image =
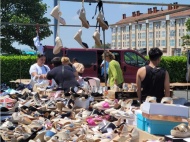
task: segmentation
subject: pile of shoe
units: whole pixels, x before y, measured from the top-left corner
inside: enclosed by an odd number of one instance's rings
[[[82,140],[91,141],[121,141],[118,139],[122,139],[130,140],[138,138],[138,131],[134,128],[128,132],[127,125],[127,120],[123,116],[125,115],[121,111],[125,112],[130,105],[132,100],[124,101],[110,100],[106,99],[105,101],[97,102],[92,101],[87,108],[77,107],[75,105],[75,100],[78,98],[84,101],[88,99],[92,95],[87,95],[84,90],[81,92],[82,89],[71,88],[69,92],[65,93],[61,91],[52,91],[48,90],[48,93],[39,94],[38,92],[32,92],[27,89],[20,90],[15,94],[9,94],[5,96],[0,96],[1,110],[1,116],[5,117],[0,127],[0,133],[2,140],[6,141],[21,142],[23,141],[28,142],[43,142],[47,141],[50,142],[54,141],[58,142],[69,141],[84,141]],[[115,111],[114,116],[110,113]]]

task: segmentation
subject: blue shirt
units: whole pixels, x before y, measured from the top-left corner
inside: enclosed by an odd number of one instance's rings
[[[104,63],[105,61],[106,73],[108,74],[109,63],[107,61],[103,60],[101,64],[102,65],[103,65],[101,69],[101,75],[104,75]]]

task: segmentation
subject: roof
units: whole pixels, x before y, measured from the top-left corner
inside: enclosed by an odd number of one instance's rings
[[[119,21],[112,25],[119,25],[132,23],[136,22],[140,22],[144,23],[146,21],[144,20],[155,21],[166,19],[166,15],[170,15],[170,19],[173,18],[177,17],[190,16],[190,11],[189,7],[180,7],[176,9],[168,10],[158,11],[155,13],[147,14],[149,13],[142,14],[139,16],[132,17],[134,16],[126,17],[126,18]]]

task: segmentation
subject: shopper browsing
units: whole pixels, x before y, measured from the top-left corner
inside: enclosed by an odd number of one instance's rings
[[[161,100],[164,96],[169,97],[170,95],[170,90],[169,85],[170,81],[169,80],[169,76],[168,72],[164,69],[157,66],[160,64],[162,54],[163,54],[161,50],[158,48],[151,48],[148,54],[149,54],[150,64],[140,68],[137,72],[136,78],[137,88],[137,92],[138,98],[140,102],[144,101],[147,96],[154,96],[157,98],[157,102],[160,102]]]

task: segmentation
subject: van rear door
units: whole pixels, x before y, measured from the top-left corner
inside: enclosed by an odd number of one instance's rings
[[[143,56],[136,52],[131,50],[127,51],[123,51],[122,58],[121,66],[123,73],[123,77],[124,75],[125,82],[130,83],[135,83],[136,81],[136,75],[137,71],[140,67],[145,66],[147,61]]]
[[[83,64],[85,68],[84,72],[82,76],[86,76],[97,77],[98,73],[97,62],[97,50],[81,49],[66,49],[66,56],[70,58],[71,62],[73,58],[77,58],[79,62]]]

